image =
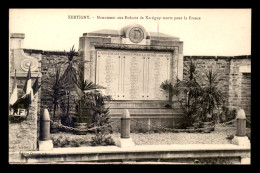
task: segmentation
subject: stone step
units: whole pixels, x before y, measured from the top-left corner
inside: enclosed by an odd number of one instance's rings
[[[132,114],[140,113],[145,114],[163,114],[167,113],[170,114],[174,113],[172,114],[177,113],[182,113],[181,109],[159,109],[161,108],[157,109],[159,108],[155,109],[146,109],[148,108],[141,109],[131,108],[133,109],[128,109],[129,113]],[[109,112],[115,114],[119,113],[123,113],[123,112],[125,108],[120,109],[116,108],[118,109],[108,109],[111,111]]]
[[[177,113],[166,113],[162,114],[156,113],[158,114],[154,113],[153,114],[137,113],[133,113],[132,115],[131,113],[131,118],[136,119],[141,119],[139,118],[144,119],[165,119],[163,118],[172,119],[176,119],[183,118],[183,114]],[[115,114],[111,113],[113,114],[109,114],[109,117],[112,119],[120,119],[122,115],[122,114],[117,113]]]
[[[158,109],[128,109],[129,112],[131,117],[134,118],[163,118],[167,117],[170,118],[177,117],[181,117],[183,113],[181,110],[173,109],[160,109],[156,108]],[[120,118],[122,115],[124,111],[124,109],[110,109],[110,114],[109,114],[111,118]]]
[[[166,105],[170,105],[174,108],[178,108],[180,107],[177,103],[166,101],[109,101],[111,102],[106,102],[106,105],[110,107],[111,108],[131,108],[129,109],[136,108],[145,108],[150,109],[161,108],[165,108],[167,109]]]

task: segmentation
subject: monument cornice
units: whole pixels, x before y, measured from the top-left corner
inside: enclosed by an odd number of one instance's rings
[[[98,43],[92,43],[92,44],[95,48],[108,49],[113,49],[130,50],[134,50],[151,51],[159,51],[174,52],[177,47],[178,49],[178,46],[163,46],[147,45],[141,45],[125,44],[114,44],[108,43],[110,44]]]

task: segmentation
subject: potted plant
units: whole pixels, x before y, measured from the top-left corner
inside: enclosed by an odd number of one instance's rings
[[[90,124],[91,120],[91,117],[94,111],[92,109],[93,102],[95,102],[95,98],[93,92],[94,90],[98,88],[102,88],[102,87],[97,85],[90,81],[85,80],[84,77],[84,73],[83,66],[79,66],[79,68],[76,74],[76,76],[74,82],[76,84],[77,88],[77,97],[78,98],[74,99],[75,103],[75,113],[76,121],[74,124],[75,127],[83,129],[87,129],[87,125]],[[76,134],[86,134],[82,131],[76,131]]]
[[[199,102],[201,107],[201,121],[202,119],[201,126],[202,128],[206,128],[204,132],[209,132],[213,129],[206,127],[212,126],[213,112],[223,104],[225,100],[225,98],[223,94],[219,88],[218,89],[218,84],[217,80],[218,74],[217,72],[213,72],[212,69],[209,69],[209,70],[205,72],[206,77],[205,84],[202,88],[201,90],[201,94],[199,98]]]
[[[76,112],[75,114],[76,120],[74,123],[74,127],[80,129],[84,131],[76,131],[74,132],[78,135],[85,135],[87,131],[87,122],[89,121],[85,119],[88,117],[84,117],[83,111],[83,107],[87,106],[86,105],[86,102],[87,100],[85,96],[84,94],[83,96],[79,97],[81,98],[75,99],[75,104],[76,104],[75,108]]]

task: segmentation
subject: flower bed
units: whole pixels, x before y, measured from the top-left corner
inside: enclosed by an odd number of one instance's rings
[[[180,144],[184,144],[182,145],[189,144],[230,144],[231,142],[232,136],[234,136],[236,132],[236,127],[232,126],[228,126],[224,127],[216,127],[214,132],[208,133],[184,133],[186,132],[178,133],[167,132],[163,133],[131,133],[131,137],[136,145],[159,145]],[[78,135],[71,133],[59,132],[61,133],[51,134],[51,137],[55,148],[60,147],[78,147],[91,146],[91,138],[95,136],[94,134]],[[114,139],[115,139],[120,137],[120,133],[114,133],[109,135]],[[250,140],[250,135],[251,129],[247,128],[247,133]]]

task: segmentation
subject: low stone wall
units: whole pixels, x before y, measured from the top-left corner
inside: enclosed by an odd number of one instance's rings
[[[22,157],[30,164],[35,163],[49,163],[55,164],[64,163],[73,163],[71,164],[86,162],[84,163],[93,162],[103,162],[110,163],[114,162],[137,161],[158,161],[163,160],[161,161],[167,160],[171,162],[180,163],[187,163],[194,164],[194,160],[202,161],[206,159],[209,160],[209,159],[217,161],[224,159],[226,164],[250,164],[250,147],[238,146],[230,144],[219,145],[197,144],[193,144],[191,145],[157,145],[135,146],[128,148],[122,148],[114,146],[109,146],[69,148],[55,148],[51,151],[41,151],[25,152],[27,151],[21,153]],[[222,164],[224,163],[214,163],[217,164]]]

